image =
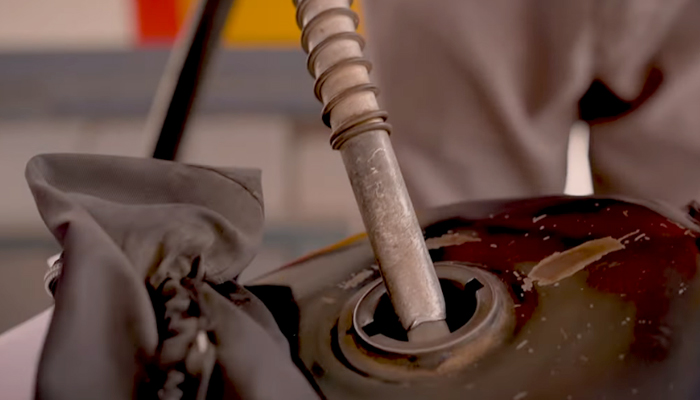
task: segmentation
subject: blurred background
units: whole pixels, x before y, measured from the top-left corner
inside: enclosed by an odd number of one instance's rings
[[[144,131],[145,121],[171,47],[185,24],[196,0],[0,0],[0,211],[0,333],[48,307],[52,303],[42,287],[47,258],[60,250],[39,218],[23,175],[25,164],[35,154],[50,152],[78,152],[150,157],[156,138]],[[327,129],[320,122],[321,105],[315,100],[303,53],[299,48],[299,32],[295,22],[293,0],[237,0],[223,34],[223,50],[215,56],[200,96],[181,151],[181,161],[208,165],[257,167],[262,169],[267,221],[263,250],[246,275],[260,274],[313,250],[363,230],[339,155],[330,149]],[[587,164],[587,126],[577,124],[572,131],[567,194],[590,194],[590,180]],[[361,1],[354,5],[361,12]]]

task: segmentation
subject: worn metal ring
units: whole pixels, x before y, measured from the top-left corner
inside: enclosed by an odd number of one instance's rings
[[[371,283],[366,290],[361,291],[346,304],[338,323],[339,344],[342,354],[353,367],[370,374],[388,379],[401,380],[448,373],[466,366],[498,347],[511,335],[514,324],[513,301],[503,282],[494,275],[480,267],[462,263],[442,262],[435,265],[438,278],[452,282],[463,287],[476,280],[481,286],[476,292],[476,306],[472,316],[462,325],[443,338],[417,343],[395,339],[379,333],[371,335],[363,329],[373,322],[375,311],[386,290],[381,279]],[[458,310],[461,305],[455,305]]]

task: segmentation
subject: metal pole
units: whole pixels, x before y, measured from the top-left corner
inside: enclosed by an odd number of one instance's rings
[[[324,105],[324,122],[332,128],[331,145],[340,151],[371,243],[394,308],[404,328],[408,330],[410,340],[447,333],[444,298],[418,222],[389,139],[389,125],[385,123],[386,113],[379,109],[376,99],[376,88],[369,81],[370,64],[363,56],[364,40],[355,32],[358,22],[357,15],[350,10],[350,0],[297,0],[297,20],[302,30],[302,45],[309,54],[309,70],[316,79],[315,92]],[[419,324],[424,327],[410,334]]]

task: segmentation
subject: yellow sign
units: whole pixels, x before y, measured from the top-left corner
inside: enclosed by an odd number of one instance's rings
[[[228,46],[241,47],[299,47],[300,31],[296,23],[295,8],[292,0],[236,0],[223,33],[223,43]],[[176,0],[176,10],[180,23],[185,19],[191,10],[195,0]],[[361,8],[359,2],[355,0],[352,7],[356,12],[361,13]]]

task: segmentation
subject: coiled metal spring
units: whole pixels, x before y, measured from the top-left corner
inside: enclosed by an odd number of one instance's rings
[[[301,40],[302,47],[308,55],[307,62],[307,68],[311,76],[315,78],[314,92],[318,100],[323,103],[322,119],[325,125],[332,129],[330,141],[332,148],[338,150],[347,140],[366,132],[381,130],[391,133],[391,125],[386,122],[388,115],[386,111],[380,110],[362,110],[358,113],[353,113],[335,126],[331,122],[331,115],[338,105],[353,95],[365,92],[371,92],[375,97],[378,93],[378,87],[368,81],[348,87],[331,94],[324,99],[322,93],[327,82],[344,68],[351,66],[362,66],[366,68],[368,75],[372,68],[372,63],[363,56],[359,57],[349,55],[337,61],[319,73],[316,69],[317,61],[324,51],[340,41],[349,40],[356,41],[362,51],[366,43],[362,36],[355,31],[359,25],[359,17],[350,7],[352,0],[346,0],[348,5],[344,7],[332,6],[319,12],[304,24],[304,19],[310,4],[317,0],[295,0],[297,25],[302,29]],[[322,39],[310,50],[309,41],[311,34],[325,20],[335,16],[346,16],[353,21],[355,30],[333,33]]]

